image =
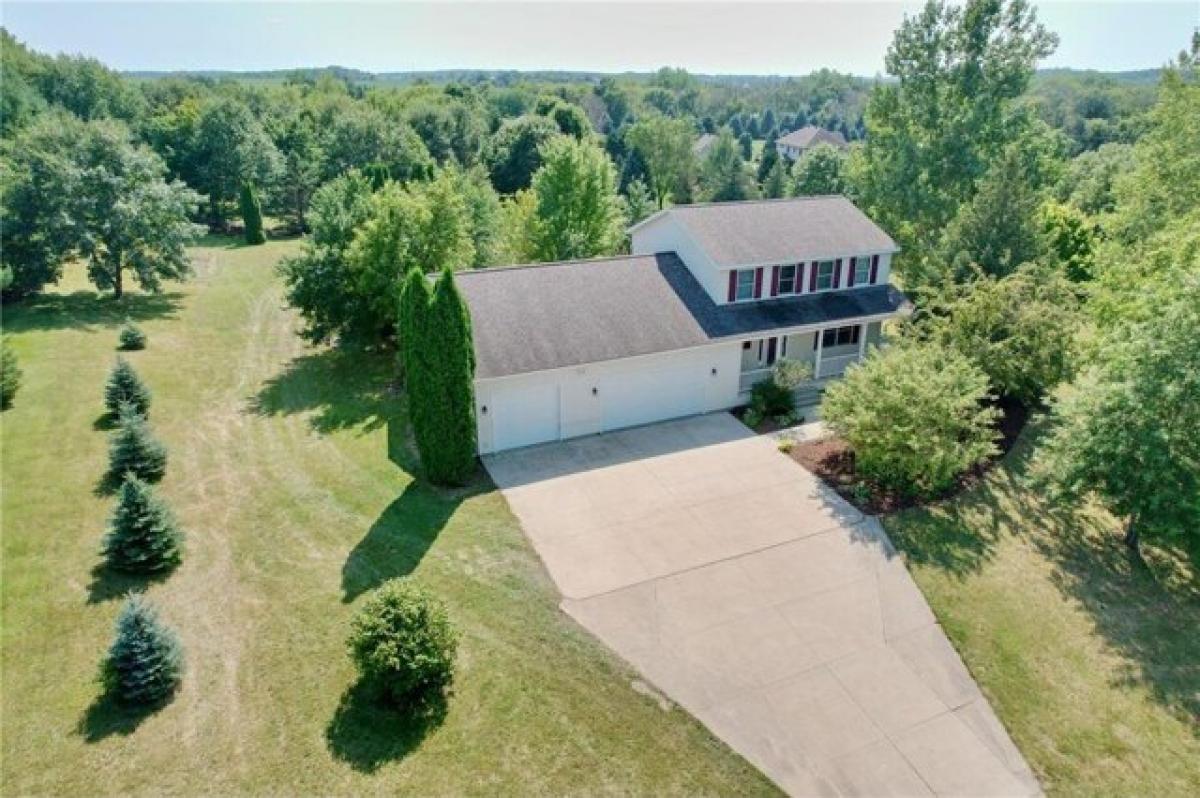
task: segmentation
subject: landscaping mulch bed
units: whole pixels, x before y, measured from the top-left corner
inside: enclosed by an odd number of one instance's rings
[[[865,514],[888,514],[927,502],[920,498],[889,491],[865,480],[856,473],[854,455],[845,441],[835,436],[818,440],[797,443],[788,450],[788,455],[830,485],[837,493]],[[932,499],[941,500],[958,494],[975,484],[1012,448],[1033,409],[1012,400],[1002,400],[997,404],[1002,414],[997,426],[1001,436],[998,442],[999,454],[963,474],[952,488]]]

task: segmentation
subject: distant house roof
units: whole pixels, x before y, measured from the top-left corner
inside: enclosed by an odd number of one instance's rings
[[[831,131],[811,125],[789,133],[778,139],[776,143],[802,148],[807,148],[820,143],[826,143],[836,147],[843,148],[847,147],[847,142],[841,133],[837,131]]]
[[[673,216],[716,264],[726,268],[793,261],[804,261],[857,254],[892,252],[899,250],[896,243],[849,200],[841,196],[819,196],[788,199],[682,205],[661,211],[632,227],[631,231],[667,215]]]
[[[907,307],[907,298],[889,285],[734,305],[716,305],[675,253],[648,255],[458,272],[455,277],[472,316],[478,378],[489,378],[572,366],[695,347],[747,334],[866,316],[890,315]]]
[[[706,134],[701,135],[694,143],[692,147],[693,154],[698,157],[704,157],[715,142],[717,137],[713,134]]]

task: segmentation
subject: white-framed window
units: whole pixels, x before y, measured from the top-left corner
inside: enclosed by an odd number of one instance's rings
[[[833,287],[835,264],[833,260],[819,262],[817,266],[817,271],[816,290],[826,290]]]
[[[855,286],[868,284],[870,280],[871,262],[871,256],[858,256],[853,259],[854,278],[853,282]]]
[[[855,344],[859,343],[860,329],[860,325],[851,325],[842,327],[825,329],[822,334],[822,348]]]
[[[755,269],[737,270],[735,300],[739,301],[754,298]]]
[[[797,279],[797,264],[788,264],[780,267],[779,276],[778,293],[781,295],[788,295],[796,293],[798,284]]]

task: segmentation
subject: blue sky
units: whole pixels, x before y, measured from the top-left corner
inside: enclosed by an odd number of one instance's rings
[[[456,68],[567,69],[608,71],[649,70],[666,64],[709,73],[804,74],[823,66],[868,76],[883,71],[883,54],[896,26],[918,3],[826,2],[766,4],[705,2],[679,3],[416,3],[298,2],[220,3],[4,2],[0,15],[9,31],[40,51],[82,53],[124,70],[217,69],[273,69],[336,64],[371,71],[393,71]],[[1121,70],[1160,66],[1186,45],[1192,29],[1200,23],[1200,0],[1124,2],[1038,2],[1040,18],[1061,37],[1059,51],[1042,65]]]

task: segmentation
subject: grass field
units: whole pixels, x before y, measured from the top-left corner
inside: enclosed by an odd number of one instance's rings
[[[1116,520],[1096,509],[1072,513],[1047,504],[1024,480],[1035,429],[1026,429],[1026,436],[984,483],[958,499],[928,509],[907,511],[884,521],[889,534],[906,555],[912,573],[951,638],[1046,789],[1051,795],[1108,796],[1192,796],[1200,794],[1200,589],[1195,555],[1147,547],[1143,561],[1130,556],[1120,541]]]
[[[196,250],[196,279],[157,296],[133,294],[120,304],[93,294],[74,271],[63,289],[5,311],[4,324],[25,369],[24,386],[2,419],[3,475],[3,793],[8,794],[551,794],[580,793],[773,794],[772,785],[688,716],[635,684],[635,676],[558,611],[555,591],[502,499],[484,477],[458,493],[435,491],[412,479],[413,457],[387,359],[303,346],[272,267],[295,241],[248,248],[213,238]],[[128,714],[100,699],[94,672],[108,645],[121,594],[138,583],[111,579],[99,565],[98,549],[111,499],[94,492],[106,463],[106,434],[100,427],[102,386],[114,356],[117,327],[128,313],[148,332],[149,348],[129,356],[155,393],[150,419],[171,453],[163,490],[189,535],[183,567],[147,588],[187,649],[187,678],[174,702],[149,715]],[[387,578],[410,573],[445,599],[463,634],[457,681],[444,713],[415,724],[373,707],[358,688],[344,648],[347,620],[364,593]]]

